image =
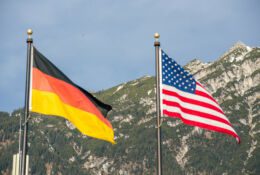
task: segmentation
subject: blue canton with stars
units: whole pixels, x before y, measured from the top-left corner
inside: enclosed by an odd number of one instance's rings
[[[192,75],[190,74],[185,70],[171,58],[170,58],[163,50],[161,54],[162,60],[162,83],[167,85],[172,86],[182,91],[188,92],[194,94],[196,87],[196,82]]]

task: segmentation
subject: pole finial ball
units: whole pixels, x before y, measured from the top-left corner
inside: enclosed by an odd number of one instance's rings
[[[154,36],[155,39],[159,39],[160,35],[159,33],[155,33]]]
[[[27,32],[28,35],[32,35],[33,32],[32,29],[28,29]]]

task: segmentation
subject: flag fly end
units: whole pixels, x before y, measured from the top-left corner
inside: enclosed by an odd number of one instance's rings
[[[240,144],[241,142],[240,137],[236,137],[237,144]]]

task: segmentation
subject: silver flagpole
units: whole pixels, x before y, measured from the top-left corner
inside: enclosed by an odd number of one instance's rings
[[[20,115],[19,114],[20,119],[20,123],[19,134],[19,148],[18,155],[19,159],[18,157],[19,162],[18,167],[19,165],[19,172],[18,170],[19,174],[21,171],[22,161],[21,163],[22,149],[22,117],[24,116]]]
[[[159,54],[160,44],[159,39],[160,35],[157,33],[155,33],[154,36],[155,40],[154,44],[155,48],[156,66],[156,102],[157,120],[157,175],[162,175],[162,163],[161,146],[161,114],[160,97],[160,65]]]
[[[27,137],[28,125],[29,111],[30,85],[31,59],[31,53],[33,40],[31,37],[32,33],[33,33],[31,29],[28,29],[27,32],[28,36],[27,41],[27,59],[26,72],[26,76],[25,95],[25,101],[24,114],[23,127],[24,125],[23,134],[23,142],[22,147],[23,145],[22,153],[21,168],[20,175],[24,175],[26,174],[26,170],[27,148]]]

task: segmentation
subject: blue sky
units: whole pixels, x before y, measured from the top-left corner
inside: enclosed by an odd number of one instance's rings
[[[109,88],[124,82],[148,75],[155,75],[153,34],[158,31],[161,36],[160,40],[162,48],[172,57],[183,65],[195,58],[200,58],[203,62],[214,61],[236,42],[241,41],[250,46],[260,46],[260,24],[259,20],[260,14],[260,1],[256,0],[245,1],[239,0],[159,0],[72,0],[51,0],[39,1],[27,0],[23,1],[3,0],[0,4],[0,58],[1,62],[0,67],[0,111],[11,111],[20,107],[24,106],[25,73],[27,28],[33,28],[33,34],[34,44],[38,49],[76,83],[87,90],[96,91]]]

